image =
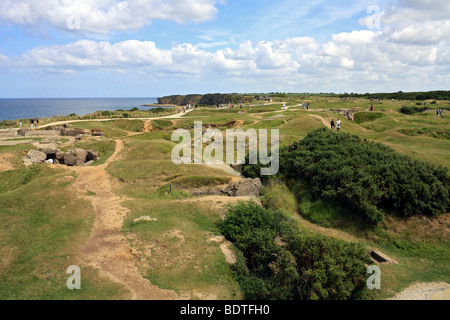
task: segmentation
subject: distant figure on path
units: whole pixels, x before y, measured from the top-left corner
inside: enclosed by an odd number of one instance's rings
[[[35,127],[38,128],[38,125],[39,121],[36,117],[34,120]]]
[[[372,103],[370,110],[371,111],[375,110],[374,109],[374,107]]]
[[[331,124],[331,129],[334,130],[335,128],[335,124],[334,119],[332,119]]]
[[[286,108],[286,104],[284,102],[283,105],[282,109],[285,110]]]
[[[305,103],[302,104],[303,110],[305,110]]]
[[[31,119],[30,122],[31,128],[35,127],[34,126],[34,119]]]
[[[341,121],[339,118],[336,123],[336,128],[338,132],[340,131],[341,127]]]
[[[438,109],[436,109],[436,116],[439,117],[439,114],[440,110]]]
[[[309,105],[310,107],[309,101],[306,108],[308,112],[309,110]]]
[[[22,128],[22,121],[19,121],[19,127]]]
[[[443,117],[443,109],[440,109],[440,117]]]

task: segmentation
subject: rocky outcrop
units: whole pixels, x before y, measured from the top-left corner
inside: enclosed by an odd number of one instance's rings
[[[40,164],[48,161],[55,164],[63,164],[69,166],[87,166],[99,160],[99,153],[93,149],[89,150],[86,150],[79,148],[65,152],[60,151],[59,149],[47,148],[40,148],[40,150],[30,150],[24,158],[23,161],[26,166],[34,164]]]
[[[195,105],[206,105],[213,106],[217,104],[226,104],[230,103],[237,104],[242,101],[244,103],[251,103],[254,97],[249,95],[235,94],[214,94],[198,95],[195,94],[191,95],[178,95],[162,97],[158,98],[158,103],[164,105],[173,105],[184,106],[188,104]]]
[[[259,196],[263,186],[260,179],[259,178],[255,179],[244,179],[232,184],[231,184],[221,191],[226,195],[231,197],[248,196]]]
[[[26,166],[28,166],[34,164],[39,164],[44,163],[47,159],[47,154],[41,151],[35,150],[30,150],[24,158],[23,161]]]

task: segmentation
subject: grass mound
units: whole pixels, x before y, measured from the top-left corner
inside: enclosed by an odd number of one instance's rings
[[[385,116],[381,113],[365,112],[359,112],[354,114],[354,121],[359,124],[366,122],[374,121]]]

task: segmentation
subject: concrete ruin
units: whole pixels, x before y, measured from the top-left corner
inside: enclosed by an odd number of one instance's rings
[[[41,147],[37,150],[30,150],[27,154],[23,159],[24,165],[29,166],[35,164],[49,163],[54,164],[61,164],[69,166],[88,166],[92,164],[100,159],[98,151],[92,149],[88,150],[81,149],[79,148],[63,152],[56,147],[48,146],[44,146],[46,147]]]

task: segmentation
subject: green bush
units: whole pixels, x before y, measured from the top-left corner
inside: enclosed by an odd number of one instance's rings
[[[307,182],[314,196],[330,202],[339,204],[367,218],[370,222],[375,224],[383,220],[385,212],[391,213],[395,212],[403,216],[410,216],[418,214],[437,216],[450,208],[449,192],[450,188],[450,177],[446,168],[440,167],[399,154],[390,148],[381,144],[366,141],[350,134],[336,133],[325,128],[321,128],[311,132],[300,142],[281,150],[280,155],[280,174],[286,179],[302,180]]]
[[[408,114],[408,115],[416,113],[421,113],[426,111],[429,109],[426,107],[412,107],[402,106],[402,107],[400,110],[401,113]],[[423,105],[420,103],[418,103],[418,105]]]
[[[361,245],[349,243],[332,238],[309,234],[299,230],[296,226],[294,221],[289,219],[283,212],[265,209],[252,202],[246,203],[239,202],[235,207],[229,205],[225,220],[220,224],[221,231],[238,249],[236,263],[231,267],[245,297],[251,300],[303,300],[318,299],[331,300],[358,299],[365,295],[365,283],[366,271],[365,264],[369,263],[365,248]],[[277,237],[283,241],[285,245],[281,245],[275,241]]]
[[[416,129],[412,128],[404,129],[398,129],[397,132],[398,132],[405,135],[412,136],[425,135],[429,137],[440,139],[449,139],[450,141],[450,129],[436,128],[429,127],[425,127],[425,128]]]

